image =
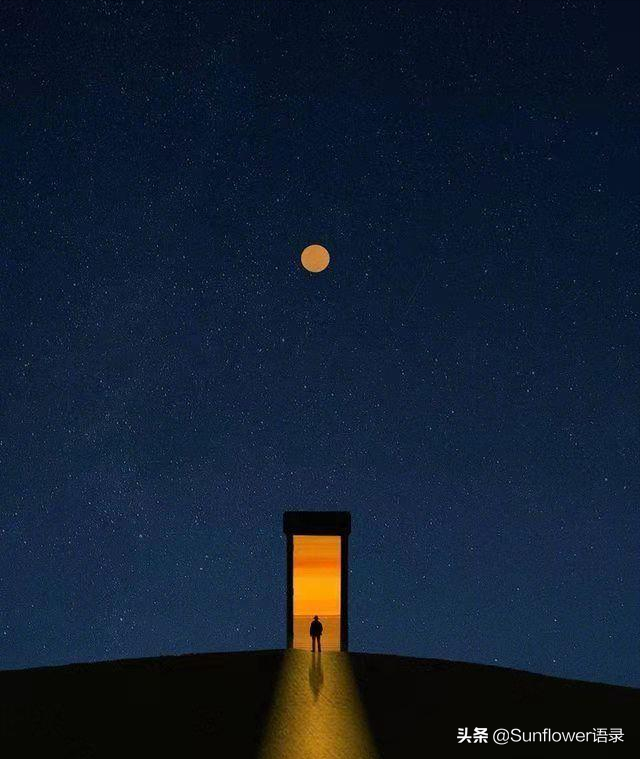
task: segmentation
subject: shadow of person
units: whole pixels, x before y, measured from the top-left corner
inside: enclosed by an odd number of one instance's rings
[[[317,654],[313,653],[311,663],[309,670],[309,684],[314,698],[314,702],[317,702],[320,692],[322,688],[324,679],[322,667],[322,661],[320,652]]]

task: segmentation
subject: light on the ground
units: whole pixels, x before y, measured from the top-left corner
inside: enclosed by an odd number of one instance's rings
[[[285,655],[272,711],[261,754],[261,759],[300,759],[305,756],[317,759],[378,759],[368,727],[347,653],[331,652],[319,655],[297,650],[288,650]]]

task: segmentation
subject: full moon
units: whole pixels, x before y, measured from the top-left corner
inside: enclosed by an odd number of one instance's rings
[[[330,260],[330,256],[328,250],[320,244],[313,244],[308,246],[302,251],[301,258],[302,266],[308,271],[314,273],[318,273],[324,270],[328,267]]]

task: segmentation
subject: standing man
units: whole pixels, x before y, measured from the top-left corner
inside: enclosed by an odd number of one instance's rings
[[[323,630],[323,625],[319,620],[317,615],[315,615],[311,623],[310,628],[310,635],[312,639],[312,652],[316,652],[316,643],[317,641],[318,652],[321,653],[321,638]]]

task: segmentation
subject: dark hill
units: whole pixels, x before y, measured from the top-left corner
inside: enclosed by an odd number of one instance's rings
[[[108,757],[172,755],[178,757],[252,757],[257,756],[285,660],[282,650],[244,653],[224,653],[123,661],[0,672],[2,750],[6,757]],[[640,690],[559,679],[498,667],[370,654],[324,654],[320,671],[306,652],[293,652],[287,660],[293,695],[284,694],[284,704],[298,700],[290,715],[298,731],[324,731],[323,744],[313,751],[313,759],[342,754],[331,751],[332,722],[320,712],[325,708],[343,716],[350,713],[349,698],[335,681],[336,663],[346,672],[350,666],[379,757],[395,759],[482,753],[486,756],[565,756],[570,752],[566,744],[492,746],[458,746],[456,738],[458,727],[513,728],[532,730],[587,730],[597,727],[624,729],[624,744],[580,744],[580,755],[619,756],[638,745],[637,719],[640,714]],[[303,717],[301,699],[307,700]]]

